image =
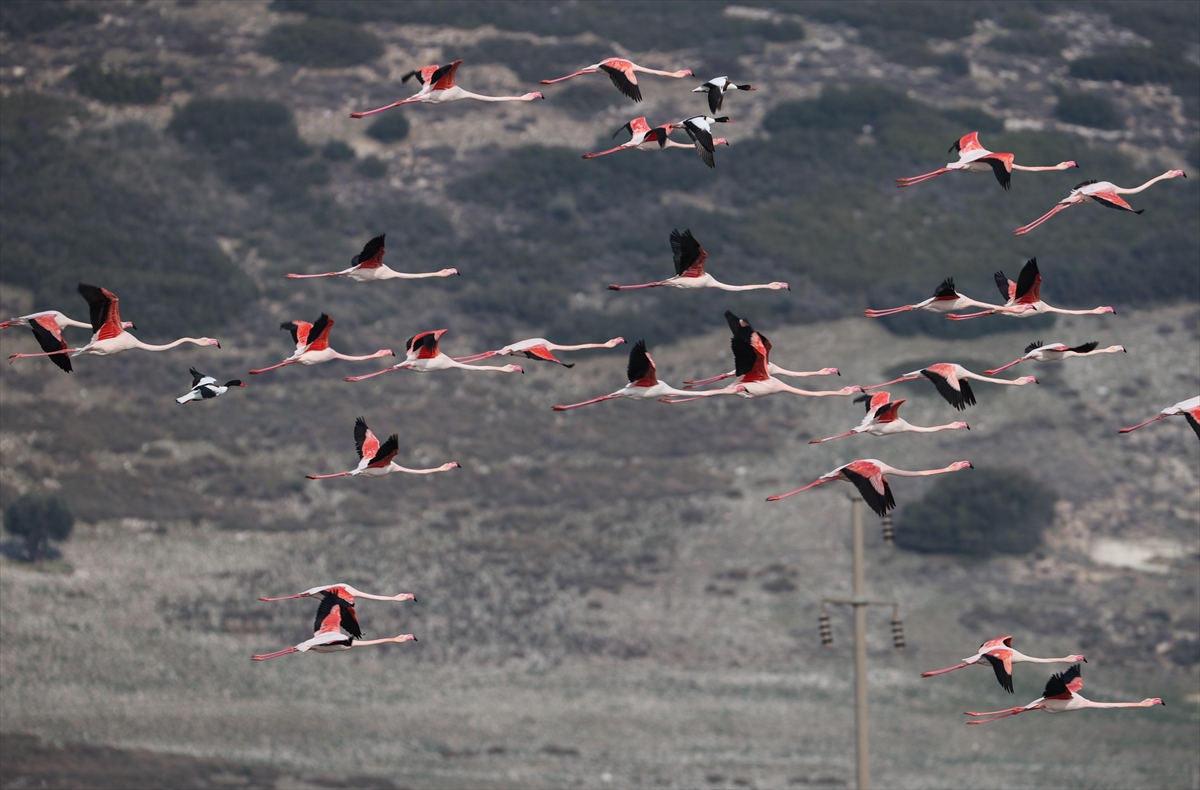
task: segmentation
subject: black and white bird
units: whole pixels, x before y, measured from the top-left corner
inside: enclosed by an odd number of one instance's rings
[[[695,144],[696,149],[704,163],[711,168],[715,167],[714,153],[715,147],[711,127],[715,123],[733,123],[731,119],[727,117],[695,116],[673,124],[672,128],[684,130],[691,138]]]
[[[729,80],[727,76],[720,76],[712,79],[691,91],[695,93],[707,93],[709,108],[714,114],[721,109],[725,92],[733,90],[748,91],[756,91],[752,85],[738,85]]]
[[[246,387],[244,383],[237,379],[229,381],[222,385],[218,384],[215,378],[201,373],[194,368],[190,368],[190,372],[193,378],[191,391],[176,399],[177,403],[184,404],[190,401],[215,398],[224,393],[231,387]]]

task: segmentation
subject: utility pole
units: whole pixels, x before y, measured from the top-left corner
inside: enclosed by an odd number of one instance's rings
[[[851,497],[852,509],[853,579],[853,597],[848,599],[822,598],[819,623],[822,642],[825,648],[832,647],[832,633],[828,615],[825,608],[826,604],[843,604],[854,606],[856,759],[857,787],[861,790],[870,790],[869,721],[868,716],[866,650],[866,607],[873,605],[893,607],[892,632],[894,648],[902,651],[905,646],[901,622],[898,615],[898,603],[894,601],[871,600],[866,597],[865,586],[862,498],[856,495]],[[884,526],[886,540],[890,531],[890,518]]]

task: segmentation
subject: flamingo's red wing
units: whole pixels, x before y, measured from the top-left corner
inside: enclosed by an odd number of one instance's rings
[[[387,441],[378,447],[375,452],[371,457],[368,466],[372,468],[383,468],[388,466],[398,453],[398,434],[392,434]]]
[[[61,329],[53,316],[41,316],[30,321],[29,326],[41,348],[46,352],[62,351],[68,347],[62,336]],[[56,365],[66,372],[72,372],[72,364],[68,354],[54,353],[48,358]]]
[[[1112,191],[1104,190],[1106,191],[1095,192],[1088,195],[1095,201],[1110,208],[1132,212],[1135,211],[1120,195]]]
[[[297,348],[307,345],[308,336],[313,325],[308,322],[297,320],[292,320],[294,321],[282,323],[279,328],[289,331]]]
[[[93,341],[106,340],[120,335],[123,331],[119,314],[119,299],[105,288],[79,283],[78,288],[79,292],[89,304],[90,312],[90,320],[94,334]]]
[[[882,518],[887,512],[895,507],[895,502],[889,484],[879,468],[873,464],[865,461],[855,461],[848,464],[841,469],[842,475],[858,489],[864,500],[873,511]]]
[[[381,234],[368,242],[360,253],[351,259],[351,265],[366,269],[379,268],[382,264],[385,248],[385,234]]]
[[[972,132],[960,138],[952,150],[956,148],[960,155],[974,151],[984,149],[978,140],[978,132]]]
[[[648,353],[644,340],[639,340],[634,346],[630,353],[629,361],[627,367],[627,379],[633,386],[644,387],[650,387],[657,384],[656,369],[652,359]]]
[[[628,129],[631,135],[635,136],[639,134],[646,134],[650,132],[651,128],[643,115],[630,121],[625,128]]]
[[[874,419],[878,423],[887,423],[896,421],[898,418],[898,411],[900,406],[906,399],[904,399],[888,403],[877,412]]]
[[[1030,259],[1024,266],[1019,274],[1015,289],[1015,293],[1011,300],[1019,304],[1032,304],[1040,300],[1040,291],[1041,277],[1036,257]]]
[[[323,313],[313,325],[309,333],[310,339],[307,350],[310,351],[318,351],[327,349],[329,345],[329,335],[335,320]]]
[[[636,102],[640,102],[642,98],[635,73],[632,69],[632,64],[628,61],[616,59],[609,59],[598,65],[602,70],[609,75],[613,84],[622,94]]]
[[[446,90],[455,86],[455,75],[458,68],[463,61],[460,59],[438,69],[431,77],[434,81],[432,91]]]

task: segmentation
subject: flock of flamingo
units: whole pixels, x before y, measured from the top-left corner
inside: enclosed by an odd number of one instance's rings
[[[856,427],[811,443],[822,443],[863,434],[929,433],[970,428],[962,421],[928,427],[912,425],[898,416],[902,400],[881,388],[925,378],[952,407],[960,411],[977,404],[972,382],[1017,386],[1037,383],[1033,376],[999,380],[995,375],[1022,362],[1047,362],[1126,351],[1120,344],[1099,350],[1098,344],[1032,343],[1018,359],[979,375],[955,363],[935,363],[880,384],[825,390],[799,389],[776,378],[842,375],[834,366],[812,371],[790,371],[769,360],[773,344],[745,319],[726,311],[734,369],[712,377],[685,381],[680,389],[659,381],[646,343],[640,339],[630,350],[625,387],[579,403],[553,406],[554,411],[568,411],[619,398],[677,403],[726,395],[755,398],[784,392],[804,397],[855,396],[866,405],[866,415]],[[133,349],[164,351],[185,344],[220,347],[216,339],[184,337],[165,345],[144,344],[126,330],[136,328],[119,317],[118,298],[105,288],[81,283],[77,288],[90,310],[90,322],[75,321],[56,311],[42,311],[0,323],[0,327],[29,326],[43,352],[11,355],[9,360],[43,356],[69,374],[75,357],[109,355]],[[1013,693],[1013,663],[1067,663],[1073,666],[1049,679],[1043,696],[1025,706],[970,715],[975,725],[1037,709],[1053,713],[1100,707],[1148,707],[1165,703],[1157,697],[1134,703],[1095,703],[1081,697],[1080,654],[1057,658],[1030,658],[1013,649],[1011,636],[986,641],[976,654],[947,669],[923,673],[928,677],[987,662],[1006,692]],[[1014,283],[998,271],[995,276],[1004,304],[979,302],[959,294],[951,277],[943,281],[928,300],[885,310],[865,310],[866,317],[877,318],[913,310],[939,312],[956,321],[991,316],[1024,318],[1047,313],[1112,314],[1112,306],[1072,311],[1047,305],[1040,297],[1041,277],[1036,258],[1029,260]],[[615,148],[583,155],[586,160],[627,150],[695,149],[707,167],[715,167],[714,148],[729,141],[711,136],[714,124],[733,123],[729,117],[716,117],[728,92],[756,90],[722,76],[705,82],[691,91],[705,95],[711,113],[653,126],[639,116],[621,128],[631,139]],[[344,379],[353,383],[399,370],[428,372],[452,369],[523,374],[521,365],[486,366],[471,364],[491,357],[519,355],[568,367],[554,353],[625,344],[621,336],[599,343],[560,345],[536,337],[481,353],[451,358],[438,347],[447,329],[418,332],[406,341],[404,360],[374,372]],[[319,597],[313,638],[279,651],[253,656],[256,662],[298,652],[335,652],[366,645],[415,641],[413,634],[365,641],[355,611],[355,600],[416,601],[412,593],[384,596],[363,593],[346,584],[333,584],[266,601]],[[965,459],[934,470],[901,470],[875,459],[859,459],[840,466],[800,489],[767,497],[775,502],[838,479],[853,484],[873,511],[882,516],[896,506],[888,477],[932,476],[973,468]],[[675,276],[651,283],[607,286],[616,291],[662,288],[735,290],[790,290],[786,282],[743,285],[724,284],[706,272],[707,253],[690,231],[671,231]],[[532,101],[546,98],[538,91],[515,96],[482,96],[457,87],[456,76],[461,60],[444,65],[431,65],[409,72],[402,80],[416,79],[420,87],[413,96],[378,108],[350,114],[355,120],[414,103],[438,104],[468,99],[487,102]],[[951,171],[992,172],[1006,191],[1014,172],[1053,171],[1078,167],[1073,160],[1043,167],[1017,165],[1013,154],[987,151],[973,131],[950,147],[959,159],[927,174],[897,180],[897,187],[910,187]],[[396,356],[390,348],[359,357],[341,354],[328,345],[334,320],[324,313],[312,323],[298,319],[281,324],[295,344],[292,354],[277,364],[250,371],[253,376],[294,364],[313,365],[336,360],[359,361]],[[397,433],[381,443],[360,416],[353,429],[359,462],[354,469],[330,474],[310,474],[307,478],[382,477],[392,473],[431,474],[459,468],[454,461],[429,469],[409,469],[394,462],[400,448]],[[292,279],[344,277],[357,282],[458,276],[454,267],[426,273],[399,273],[384,265],[385,235],[371,239],[345,270],[315,274],[287,274]],[[1120,196],[1138,193],[1158,181],[1186,175],[1175,169],[1130,190],[1100,181],[1084,181],[1045,215],[1013,232],[1025,235],[1071,205],[1089,202],[1124,211],[1134,211]],[[608,58],[563,77],[542,81],[546,86],[585,75],[605,73],[622,94],[637,103],[642,97],[638,74],[685,79],[693,72],[649,70],[622,58]],[[192,388],[176,400],[181,404],[213,399],[245,383],[235,379],[222,384],[192,367]],[[1148,421],[1119,431],[1123,434],[1169,416],[1183,415],[1200,437],[1200,396],[1170,406]],[[89,328],[93,335],[87,344],[70,348],[62,335],[65,327]],[[684,131],[692,142],[684,144],[669,139],[674,131]],[[733,384],[713,389],[697,389],[733,377]]]

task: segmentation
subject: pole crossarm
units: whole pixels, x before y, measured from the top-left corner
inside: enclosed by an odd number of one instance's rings
[[[852,598],[822,598],[822,604],[836,604],[858,606],[867,606],[869,605],[898,607],[898,602],[894,600],[876,600],[858,597]]]

